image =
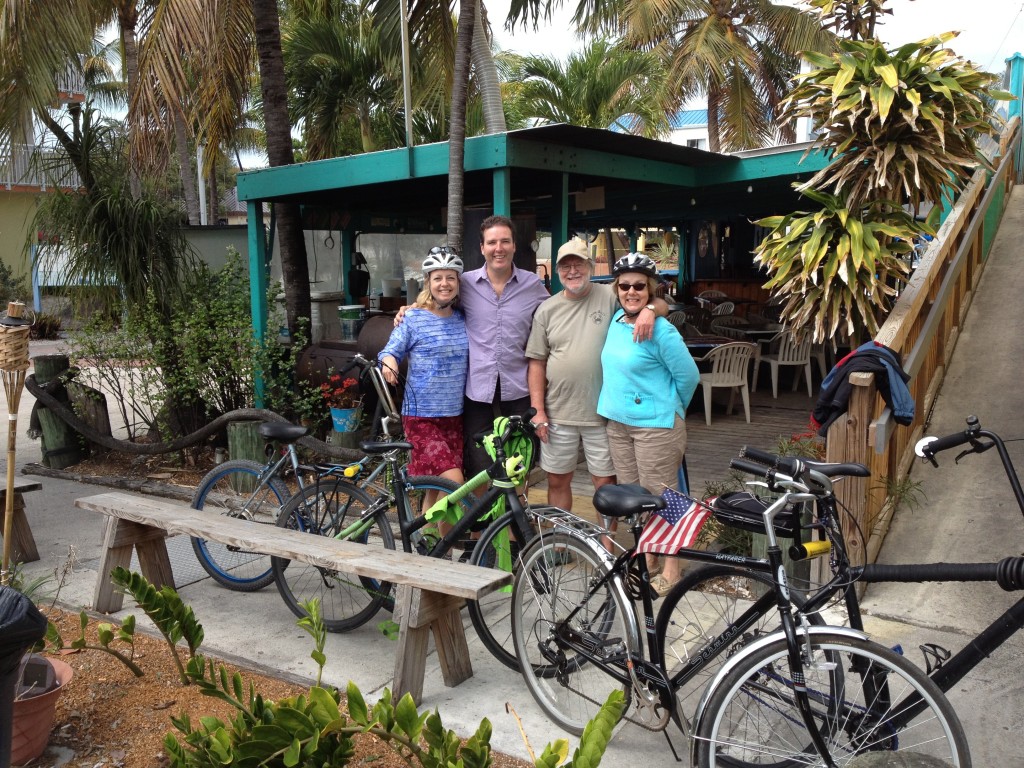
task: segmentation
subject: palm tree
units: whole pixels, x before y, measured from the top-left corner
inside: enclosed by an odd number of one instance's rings
[[[609,40],[595,40],[581,52],[570,55],[564,64],[555,57],[533,56],[521,59],[519,71],[521,82],[519,93],[525,115],[549,123],[567,123],[586,127],[605,128],[617,125],[633,133],[655,138],[665,134],[669,129],[664,96],[664,71],[658,58],[650,53],[623,48]]]
[[[674,110],[692,97],[703,96],[707,102],[709,147],[713,151],[761,147],[775,136],[779,102],[785,96],[788,80],[799,70],[799,53],[805,50],[832,51],[834,36],[822,28],[816,16],[796,8],[759,0],[580,0],[573,20],[583,32],[622,35],[626,44],[637,49],[653,51],[664,59],[667,72],[667,87],[673,98],[669,107]],[[556,0],[522,0],[513,3],[509,21],[526,23],[549,11]]]

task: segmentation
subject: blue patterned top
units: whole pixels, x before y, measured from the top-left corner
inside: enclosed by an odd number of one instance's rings
[[[456,309],[450,317],[440,317],[425,309],[410,309],[399,326],[393,330],[388,342],[378,356],[378,362],[386,355],[391,355],[401,362],[408,357],[409,362],[407,379],[401,413],[406,416],[429,417],[457,416],[463,414],[463,402],[468,368],[469,342],[463,314]]]

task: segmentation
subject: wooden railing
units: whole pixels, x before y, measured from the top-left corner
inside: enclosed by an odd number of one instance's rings
[[[904,479],[914,460],[913,446],[920,437],[947,368],[1006,204],[1017,177],[1016,159],[1021,140],[1021,121],[1016,117],[1003,131],[993,159],[994,173],[980,168],[959,197],[874,340],[900,353],[911,379],[908,385],[917,405],[913,424],[897,427],[876,388],[873,374],[857,373],[849,375],[853,390],[847,413],[828,428],[825,458],[829,461],[857,461],[871,468],[871,478],[843,480],[839,496],[854,518],[844,529],[854,562],[874,562],[893,514],[885,484]]]

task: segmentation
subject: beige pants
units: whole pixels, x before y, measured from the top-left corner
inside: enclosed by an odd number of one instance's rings
[[[607,428],[610,450],[618,484],[638,483],[654,494],[660,494],[666,485],[678,491],[678,473],[686,448],[686,432],[685,421],[677,415],[672,429],[635,427],[613,421],[608,421]]]

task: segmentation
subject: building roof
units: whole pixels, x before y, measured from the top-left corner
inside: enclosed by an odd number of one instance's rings
[[[805,155],[806,145],[777,148],[770,153],[749,157],[721,154],[604,130],[565,125],[549,125],[466,139],[464,206],[493,212],[496,198],[507,189],[512,215],[534,215],[538,229],[549,230],[561,214],[561,201],[566,198],[569,230],[640,226],[678,226],[689,220],[739,215],[754,218],[796,208],[798,199],[790,186],[794,180],[806,179],[825,164],[819,153]],[[448,183],[448,143],[444,142],[245,172],[238,176],[239,200],[302,203],[311,226],[340,229],[353,226],[360,231],[442,232],[446,225],[444,214]]]

